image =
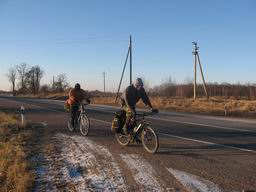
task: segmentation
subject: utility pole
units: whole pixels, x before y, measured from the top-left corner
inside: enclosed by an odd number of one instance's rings
[[[200,69],[201,75],[203,82],[204,91],[207,98],[208,98],[208,93],[204,77],[202,67],[200,60],[199,53],[198,54],[199,47],[197,46],[197,42],[192,42],[192,43],[194,46],[194,52],[193,50],[192,54],[195,55],[194,64],[194,99],[196,99],[197,93],[197,84],[196,80],[197,76],[196,78],[197,74],[197,61],[198,61]]]
[[[104,90],[104,94],[105,92],[105,76],[106,74],[104,70],[103,74],[103,78]]]
[[[53,84],[52,87],[54,91],[55,86],[54,77],[53,75]]]
[[[130,34],[130,47],[129,45],[130,53],[130,86],[132,83],[132,37]]]
[[[130,84],[132,84],[132,37],[130,34],[129,42],[129,46],[127,54],[125,61],[125,62],[121,76],[119,84],[117,93],[116,97],[115,102],[116,103],[119,93],[121,85],[125,70],[128,59],[129,57],[130,61]]]

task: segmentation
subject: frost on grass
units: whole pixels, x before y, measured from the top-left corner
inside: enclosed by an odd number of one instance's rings
[[[50,154],[40,153],[33,158],[32,161],[35,165],[35,171],[37,176],[34,188],[34,191],[129,191],[117,163],[111,154],[106,148],[95,143],[87,138],[79,136],[70,136],[62,134],[58,134],[50,140],[51,144],[57,145],[60,151],[54,151]]]
[[[211,182],[198,176],[192,175],[192,174],[177,170],[170,168],[167,170],[184,186],[188,191],[195,192],[221,192],[221,191],[218,186]]]
[[[140,156],[132,154],[127,155],[121,154],[123,155],[120,155],[122,159],[127,165],[129,167],[133,174],[134,179],[137,183],[142,190],[143,188],[143,191],[164,191],[164,190],[161,186],[157,180],[156,175],[155,177],[156,174],[152,166],[145,160],[140,157]]]
[[[95,143],[91,141],[87,138],[79,136],[69,136],[62,134],[57,134],[56,137],[60,142],[62,146],[61,156],[63,156],[64,162],[64,167],[62,168],[63,178],[66,182],[72,182],[74,185],[77,191],[93,190],[106,191],[127,191],[127,187],[124,179],[118,166],[110,152],[106,148]]]

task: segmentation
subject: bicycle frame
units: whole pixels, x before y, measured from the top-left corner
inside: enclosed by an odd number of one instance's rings
[[[150,124],[146,122],[145,117],[145,116],[149,116],[145,113],[142,114],[136,115],[141,117],[140,118],[136,118],[135,121],[136,123],[131,132],[131,136],[134,138],[136,138],[137,135],[140,134],[143,129],[145,125],[149,125]]]

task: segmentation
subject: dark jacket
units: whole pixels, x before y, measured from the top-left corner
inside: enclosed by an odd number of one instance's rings
[[[147,95],[144,88],[142,88],[139,90],[138,90],[133,86],[135,85],[131,85],[127,87],[121,97],[121,104],[124,105],[128,106],[131,109],[135,111],[135,107],[137,102],[141,99],[142,99],[143,103],[151,108],[152,108],[152,106],[148,96]]]

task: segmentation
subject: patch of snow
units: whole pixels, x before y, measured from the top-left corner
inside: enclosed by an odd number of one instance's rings
[[[72,136],[61,134],[57,134],[56,137],[59,141],[62,146],[62,150],[61,155],[65,161],[63,169],[62,167],[63,178],[66,182],[70,182],[74,184],[76,191],[94,190],[103,191],[128,191],[125,181],[118,166],[110,152],[104,147],[99,145],[85,137],[79,136]]]
[[[218,186],[212,182],[195,175],[181,171],[170,168],[166,169],[185,187],[188,191],[193,192],[221,192],[221,191]]]
[[[134,179],[140,187],[141,188],[143,188],[143,191],[164,191],[164,190],[161,186],[157,180],[155,176],[156,174],[153,168],[146,160],[141,158],[140,156],[132,154],[126,154],[128,155],[123,154],[119,155],[121,156],[122,160],[126,163],[128,167],[132,172]]]

